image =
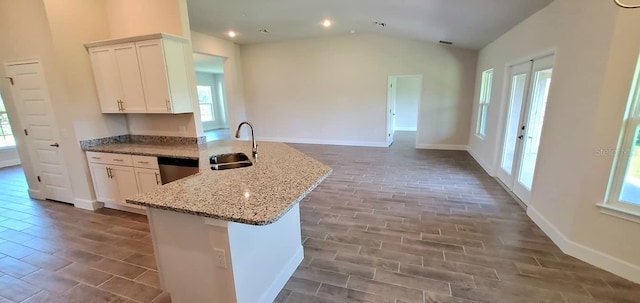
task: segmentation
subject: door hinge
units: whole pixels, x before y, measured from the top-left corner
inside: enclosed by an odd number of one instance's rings
[[[13,86],[14,85],[14,81],[13,77],[4,77],[7,78],[9,80],[11,85]]]
[[[27,129],[24,129],[24,133],[26,137],[27,136],[29,135]]]
[[[38,182],[41,182],[41,178],[42,177],[38,176],[37,177]]]

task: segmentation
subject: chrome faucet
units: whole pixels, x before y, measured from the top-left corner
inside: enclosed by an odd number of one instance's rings
[[[256,142],[254,134],[254,129],[253,125],[249,122],[245,121],[240,123],[238,127],[235,135],[236,139],[240,137],[240,131],[242,126],[246,124],[250,127],[253,146],[252,153],[253,158],[257,160],[258,156],[258,151]]]

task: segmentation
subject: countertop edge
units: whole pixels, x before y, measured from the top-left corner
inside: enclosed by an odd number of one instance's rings
[[[276,216],[267,220],[257,221],[240,218],[232,218],[204,212],[190,211],[183,208],[179,208],[167,206],[159,206],[154,204],[126,199],[126,203],[158,209],[171,211],[203,217],[215,219],[258,226],[263,226],[268,225],[277,221],[292,208],[295,204],[300,202],[305,197],[321,184],[327,177],[333,173],[333,169],[330,167],[328,172],[322,176],[303,193],[298,198],[292,202]],[[192,178],[196,175],[184,178]]]
[[[90,148],[86,148],[82,149],[83,151],[106,153],[124,154],[131,155],[147,156],[158,157],[165,157],[181,159],[191,159],[198,160],[201,158],[197,156],[190,157],[188,156],[183,156],[172,154],[149,153],[133,151],[125,151],[127,150],[119,151],[107,151],[103,149],[98,148],[94,148],[88,147]]]

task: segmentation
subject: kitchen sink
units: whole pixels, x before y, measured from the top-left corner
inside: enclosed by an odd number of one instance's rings
[[[211,156],[210,158],[211,170],[222,170],[239,168],[246,167],[254,165],[249,159],[247,155],[243,153],[229,153],[227,154],[223,154]]]
[[[248,161],[249,159],[247,155],[243,153],[226,153],[228,154],[223,154],[215,155],[210,157],[210,164],[222,164],[235,162]]]

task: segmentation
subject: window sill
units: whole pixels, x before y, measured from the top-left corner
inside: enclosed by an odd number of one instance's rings
[[[601,203],[596,205],[600,208],[600,212],[609,215],[637,223],[640,223],[640,213],[636,212],[610,205]]]

